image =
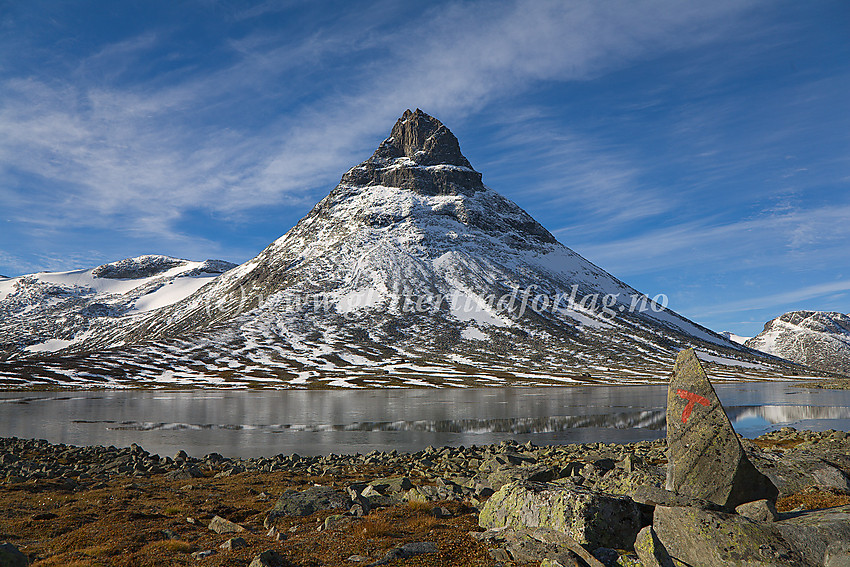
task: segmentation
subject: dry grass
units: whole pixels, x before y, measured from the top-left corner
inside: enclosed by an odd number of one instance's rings
[[[431,514],[432,509],[434,508],[434,504],[425,502],[417,501],[410,501],[405,505],[410,514],[414,515],[419,514]]]
[[[798,509],[803,510],[813,510],[830,508],[840,506],[850,505],[850,495],[843,494],[838,492],[820,489],[814,487],[802,491],[796,494],[781,498],[777,502],[776,507],[778,512],[786,512]]]
[[[194,544],[188,542],[177,540],[165,540],[150,543],[141,549],[145,553],[150,553],[154,554],[169,553],[188,554],[198,550]]]
[[[360,530],[364,538],[371,539],[389,537],[394,537],[398,535],[398,527],[394,524],[384,517],[375,516],[373,517],[368,517],[360,523]]]
[[[32,567],[154,567],[165,566],[244,567],[259,553],[271,548],[283,554],[293,567],[351,567],[346,558],[356,553],[378,561],[391,549],[413,541],[431,541],[437,544],[440,553],[405,560],[404,567],[492,567],[486,546],[472,539],[467,533],[477,529],[477,513],[455,502],[403,504],[373,511],[369,515],[321,532],[316,529],[332,512],[320,512],[307,517],[284,519],[278,527],[287,537],[282,543],[267,537],[263,522],[267,510],[276,502],[274,496],[288,489],[302,489],[314,483],[344,487],[348,483],[395,475],[401,471],[367,469],[336,478],[295,476],[284,473],[245,473],[224,479],[204,478],[191,480],[192,490],[184,489],[188,481],[171,481],[159,476],[146,479],[117,478],[94,490],[94,481],[84,482],[80,490],[71,491],[51,481],[0,485],[0,508],[7,512],[0,516],[0,535],[33,559]],[[223,550],[218,547],[231,536],[217,534],[204,527],[215,514],[237,521],[250,531],[238,534],[246,539],[249,547],[237,550]],[[430,511],[438,504],[451,510],[452,518],[436,519]],[[210,549],[218,553],[199,562],[190,553]],[[58,517],[36,522],[33,515],[49,511]],[[260,491],[274,495],[271,499],[258,500]],[[186,522],[187,515],[197,519],[196,525]]]

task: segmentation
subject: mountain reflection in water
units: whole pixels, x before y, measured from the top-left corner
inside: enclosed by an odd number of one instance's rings
[[[255,456],[297,452],[301,454],[366,452],[380,450],[416,451],[428,446],[494,443],[509,438],[540,445],[581,442],[625,442],[664,437],[666,390],[665,386],[645,386],[456,390],[408,390],[349,392],[327,391],[190,391],[186,392],[126,391],[55,393],[0,393],[0,435],[41,438],[72,444],[128,445],[135,442],[152,452],[170,455],[182,448],[195,455],[217,452],[233,456]],[[751,437],[785,425],[814,429],[850,429],[850,392],[807,390],[776,383],[718,384],[717,391],[733,424],[741,434]]]

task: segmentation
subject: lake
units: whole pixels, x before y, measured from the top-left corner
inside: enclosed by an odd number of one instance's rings
[[[133,390],[54,392],[0,392],[0,436],[34,438],[76,445],[105,445],[126,446],[135,442],[151,452],[166,456],[183,449],[195,457],[215,451],[227,456],[242,457],[283,454],[367,453],[372,450],[416,451],[428,446],[488,444],[510,438],[539,445],[597,441],[627,442],[664,437],[666,386],[660,385],[535,388],[443,389],[390,389],[351,391]],[[850,392],[796,388],[785,383],[751,383],[717,384],[716,390],[738,432],[750,438],[786,425],[807,429],[850,429]]]

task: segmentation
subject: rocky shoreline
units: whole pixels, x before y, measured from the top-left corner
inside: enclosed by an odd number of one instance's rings
[[[76,447],[15,438],[0,440],[0,539],[0,566],[103,565],[179,565],[202,561],[207,565],[262,567],[378,566],[385,565],[569,567],[724,567],[728,566],[833,567],[850,564],[850,435],[842,431],[812,432],[783,428],[752,440],[742,439],[734,430],[693,348],[679,352],[667,390],[667,439],[626,444],[591,443],[540,447],[508,440],[496,445],[432,448],[412,453],[387,452],[303,457],[295,454],[253,459],[231,459],[216,453],[193,459],[184,450],[164,459],[139,447]]]
[[[171,526],[147,534],[123,563],[121,554],[103,562],[82,552],[79,565],[164,564],[249,565],[369,565],[387,559],[413,565],[552,565],[572,557],[575,565],[588,564],[553,533],[541,535],[540,530],[484,530],[477,526],[488,501],[498,492],[504,501],[518,491],[540,486],[564,486],[594,494],[618,495],[633,501],[642,515],[657,504],[666,479],[666,440],[621,444],[591,443],[541,447],[509,441],[487,446],[429,448],[415,453],[373,452],[366,455],[300,456],[296,454],[250,459],[232,459],[214,453],[198,459],[181,452],[169,457],[153,456],[140,447],[75,447],[38,440],[0,438],[0,496],[18,501],[0,521],[1,536],[36,565],[69,565],[67,554],[56,548],[43,533],[69,505],[44,504],[44,494],[60,494],[59,502],[109,494],[114,500],[139,491],[173,503],[144,513]],[[783,513],[850,503],[850,435],[840,431],[812,432],[785,428],[753,440],[741,440],[748,457],[779,489],[778,509]],[[359,532],[361,524],[369,531],[375,519],[394,514],[434,523],[419,541],[404,541],[389,527],[384,535],[351,542],[351,548],[323,554],[318,550],[295,553],[289,546],[307,524],[302,543],[338,532]],[[587,544],[581,548],[604,565],[641,565],[634,550]],[[195,511],[179,502],[214,493],[219,502],[227,502],[229,491],[250,499],[252,505],[242,510],[232,503],[211,507],[207,501]],[[470,558],[446,548],[448,540],[476,551]],[[236,535],[247,543],[238,551],[219,548]],[[101,521],[96,508],[86,507],[76,513],[87,515],[89,523]],[[151,543],[170,542],[171,553],[156,547],[159,557],[149,556]],[[233,522],[232,533],[214,531],[214,522]],[[129,518],[136,512],[131,504],[121,512]],[[686,502],[702,511],[713,506]],[[634,528],[647,521],[638,516]],[[265,551],[267,559],[256,560]]]

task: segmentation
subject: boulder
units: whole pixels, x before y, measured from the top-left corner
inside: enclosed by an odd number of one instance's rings
[[[306,516],[320,510],[347,509],[351,506],[351,502],[346,494],[331,487],[315,486],[302,491],[288,490],[283,493],[268,514],[268,520],[273,521],[279,517],[297,517]]]
[[[247,542],[244,538],[240,537],[232,538],[227,540],[219,546],[221,549],[232,550],[237,550],[248,546]]]
[[[639,504],[652,507],[659,506],[677,507],[688,506],[721,511],[722,507],[712,502],[672,492],[662,488],[653,486],[640,486],[635,488],[630,495],[633,500]]]
[[[659,540],[651,526],[645,526],[638,534],[634,546],[635,551],[644,567],[674,567],[673,560]]]
[[[285,567],[288,563],[282,555],[273,550],[267,550],[254,557],[248,567]]]
[[[413,488],[413,485],[408,477],[401,476],[403,477],[395,477],[381,478],[370,482],[368,485],[381,494],[401,494]]]
[[[540,465],[522,466],[518,466],[510,464],[506,464],[498,467],[486,474],[486,481],[493,490],[497,490],[506,484],[516,481],[523,480],[527,480],[535,482],[546,482],[554,480],[558,477],[558,472],[552,467]]]
[[[740,515],[690,508],[671,508],[658,506],[655,511],[653,527],[660,541],[673,558],[690,565],[705,567],[747,565],[796,567],[801,566],[850,565],[850,506],[788,514],[775,522],[760,522]]]
[[[589,545],[591,549],[602,547],[630,549],[641,526],[641,512],[637,504],[628,497],[604,494],[569,484],[553,484],[518,481],[504,486],[487,501],[479,516],[479,526],[486,528],[496,528],[507,526],[518,528],[531,528],[544,527],[563,532],[582,544]]]
[[[216,515],[212,519],[208,525],[208,529],[220,534],[229,534],[243,532],[247,530],[238,524]]]
[[[776,500],[778,491],[772,482],[755,468],[748,458],[693,348],[680,352],[675,363],[673,375],[668,388],[667,415],[668,466],[666,488],[695,498],[707,500],[729,509],[747,502],[761,499]]]
[[[668,554],[688,565],[708,567],[756,566],[765,567],[808,567],[821,564],[813,561],[785,539],[776,524],[753,521],[742,516],[690,507],[668,507],[658,506],[654,512],[653,529]]]
[[[491,545],[498,545],[505,554],[504,559],[512,562],[527,563],[540,561],[542,565],[545,560],[555,561],[564,566],[580,565],[576,558],[581,558],[586,564],[592,567],[605,567],[602,563],[585,549],[575,540],[565,533],[547,528],[518,528],[504,527],[473,534],[475,538]]]
[[[834,565],[839,565],[841,560],[850,563],[850,557],[846,545],[850,540],[850,506],[843,506],[834,508],[801,512],[784,515],[782,519],[773,524],[785,539],[816,565],[824,565],[828,557]]]
[[[850,493],[850,480],[845,472],[835,464],[810,451],[794,449],[785,453],[781,458],[769,463],[763,470],[766,474],[778,488],[780,495],[790,495],[814,486],[824,489]]]
[[[769,500],[762,499],[740,505],[735,509],[736,513],[752,520],[766,522],[772,522],[776,520],[778,516],[775,505]]]

